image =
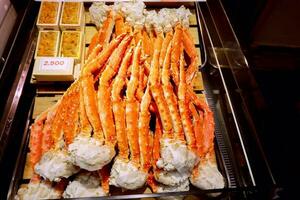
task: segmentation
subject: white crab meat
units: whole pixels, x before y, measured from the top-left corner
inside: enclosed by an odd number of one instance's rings
[[[173,171],[165,171],[164,170],[154,173],[156,181],[165,185],[172,186],[176,186],[180,185],[188,180],[190,174],[187,173],[183,174],[182,174],[175,170]]]
[[[187,148],[187,146],[180,141],[172,139],[164,138],[162,139],[161,140],[161,158],[158,160],[156,164],[158,168],[168,171],[176,170],[180,173],[184,174],[188,173],[190,174],[195,165],[199,162],[199,160],[197,156],[191,151]]]
[[[184,27],[188,28],[189,26],[189,17],[191,16],[191,12],[183,6],[179,7],[181,8],[175,9],[165,8],[160,10],[159,12],[153,11],[144,11],[145,19],[145,26],[148,32],[153,28],[158,32],[162,31],[167,32],[171,31],[176,25],[179,21]]]
[[[115,155],[115,150],[109,146],[100,144],[97,140],[93,138],[82,137],[78,136],[80,137],[76,137],[73,143],[69,145],[68,150],[70,153],[72,160],[73,163],[83,169],[85,169],[89,171],[93,171],[101,169],[101,168],[109,163]]]
[[[157,190],[158,193],[169,192],[176,192],[189,191],[189,183],[188,179],[187,179],[179,185],[175,186],[168,186],[161,184],[158,185]],[[169,195],[171,196],[161,197],[158,199],[167,200],[180,200],[184,199],[184,196],[176,196],[178,195],[173,196]]]
[[[143,26],[145,22],[145,18],[143,14],[144,8],[146,7],[143,1],[134,1],[132,2],[117,2],[113,5],[113,9],[115,13],[123,13],[121,14],[125,17],[125,21],[130,25],[135,28],[143,28]]]
[[[64,199],[65,198],[74,198],[89,197],[93,197],[106,196],[107,195],[104,191],[101,186],[100,179],[96,174],[88,173],[82,173],[77,176],[73,181],[71,181],[65,190],[63,194]]]
[[[130,190],[134,190],[140,188],[145,184],[147,177],[147,173],[145,173],[141,171],[131,163],[129,162],[125,162],[120,159],[116,159],[112,167],[110,175],[110,184],[119,187]]]
[[[107,14],[109,10],[111,10],[110,6],[105,5],[105,2],[94,2],[89,9],[90,14],[91,18],[91,21],[99,28],[101,27],[103,23],[107,18]]]
[[[28,187],[21,188],[19,189],[17,194],[15,197],[16,200],[28,200],[47,199],[60,199],[61,197],[61,192],[57,190],[54,189],[51,185],[51,183],[43,181],[43,182],[30,183],[26,186]]]
[[[61,180],[62,177],[67,178],[72,175],[78,172],[80,170],[79,169],[76,165],[75,167],[71,161],[71,159],[69,153],[65,150],[50,150],[44,154],[41,159],[35,166],[35,172],[44,178],[53,181],[57,182]]]
[[[191,178],[190,176],[190,180],[193,185],[201,189],[219,189],[224,188],[225,184],[225,183],[224,179],[222,175],[219,171],[217,167],[216,163],[208,160],[209,161],[201,162],[200,163],[198,167],[199,173],[200,174],[196,177],[192,176]]]
[[[154,29],[157,32],[161,32],[163,31],[162,22],[163,19],[160,17],[159,17],[158,13],[154,10],[150,10],[152,11],[146,11],[144,12],[145,18],[145,24],[144,24],[147,31],[150,32]]]

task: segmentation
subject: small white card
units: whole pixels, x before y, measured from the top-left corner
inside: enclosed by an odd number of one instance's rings
[[[74,58],[58,57],[40,57],[35,60],[35,62],[33,72],[33,77],[38,81],[73,81],[74,79],[74,74],[73,76],[74,68]]]
[[[74,59],[70,58],[54,57],[46,57],[44,58],[40,58],[39,72],[40,71],[56,72],[61,71],[69,71],[70,67],[74,67],[73,66]]]

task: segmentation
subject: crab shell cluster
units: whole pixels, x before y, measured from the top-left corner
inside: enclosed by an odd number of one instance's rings
[[[109,184],[129,190],[134,190],[142,187],[147,183],[156,192],[188,191],[190,182],[197,187],[204,189],[224,188],[224,179],[218,169],[214,156],[214,124],[212,114],[207,104],[198,98],[191,88],[191,84],[198,67],[199,58],[190,34],[188,30],[190,11],[183,7],[176,9],[162,9],[158,12],[146,10],[143,1],[120,3],[108,6],[103,3],[93,3],[90,8],[91,18],[100,29],[93,37],[87,53],[87,61],[82,68],[81,77],[71,85],[57,104],[40,115],[31,127],[30,146],[30,161],[34,169],[35,174],[27,189],[20,189],[17,198],[21,199],[42,198],[55,198],[62,195],[69,198],[107,195],[109,191]],[[51,186],[45,180],[64,184],[63,190]],[[152,116],[156,117],[155,130],[151,131],[149,125]],[[71,176],[76,177],[68,184],[62,183]],[[113,161],[111,171],[105,169]],[[183,55],[184,51],[189,57],[187,62]]]

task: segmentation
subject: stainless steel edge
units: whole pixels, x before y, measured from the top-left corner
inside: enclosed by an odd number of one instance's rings
[[[235,114],[235,111],[232,105],[231,99],[229,95],[229,92],[227,87],[226,82],[223,75],[219,61],[219,57],[216,52],[214,48],[212,48],[212,51],[216,62],[216,66],[215,66],[218,70],[220,74],[223,84],[226,94],[227,100],[231,110],[232,110],[233,120],[234,118],[234,124],[235,124],[239,139],[246,162],[249,173],[253,186],[256,186],[256,182],[252,171],[252,167],[250,164],[248,156],[244,143],[241,133],[241,131],[237,118]],[[209,30],[207,30],[208,36],[210,42],[212,47],[215,47],[214,43],[210,35]],[[203,15],[200,7],[200,13],[203,18]],[[209,9],[209,6],[208,7]]]
[[[195,1],[195,8],[197,20],[198,28],[200,35],[200,39],[202,40],[198,42],[200,42],[202,46],[202,50],[204,55],[203,54],[204,59],[202,61],[202,57],[201,59],[202,63],[201,61],[200,69],[204,67],[206,65],[207,61],[207,49],[205,43],[204,37],[203,36],[203,32],[202,21],[203,20],[199,19],[200,14],[198,9],[197,8],[197,4]]]

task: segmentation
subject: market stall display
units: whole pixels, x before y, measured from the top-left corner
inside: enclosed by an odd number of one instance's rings
[[[223,188],[225,183],[216,163],[214,149],[214,122],[212,113],[206,103],[193,92],[192,83],[198,71],[200,60],[189,29],[189,21],[190,11],[183,7],[176,9],[162,9],[157,12],[145,10],[145,5],[141,2],[136,3],[118,3],[108,6],[103,3],[94,3],[90,9],[92,19],[102,19],[99,31],[94,36],[89,46],[86,63],[82,67],[80,78],[71,85],[59,102],[50,108],[37,118],[31,129],[30,150],[29,158],[34,172],[30,184],[42,184],[44,179],[61,183],[62,177],[67,178],[78,171],[79,167],[89,171],[99,171],[103,192],[98,193],[98,195],[110,194],[109,185],[113,185],[125,189],[134,190],[149,184],[153,192],[189,191],[189,181],[197,187],[204,189]],[[70,31],[63,31],[60,49],[60,55],[74,57],[77,51],[80,32]],[[72,180],[66,188],[69,197],[80,197],[97,195],[86,191],[79,194],[71,194]],[[27,195],[23,188],[18,196]],[[107,165],[113,162],[111,170]],[[98,89],[94,90],[95,82]]]

